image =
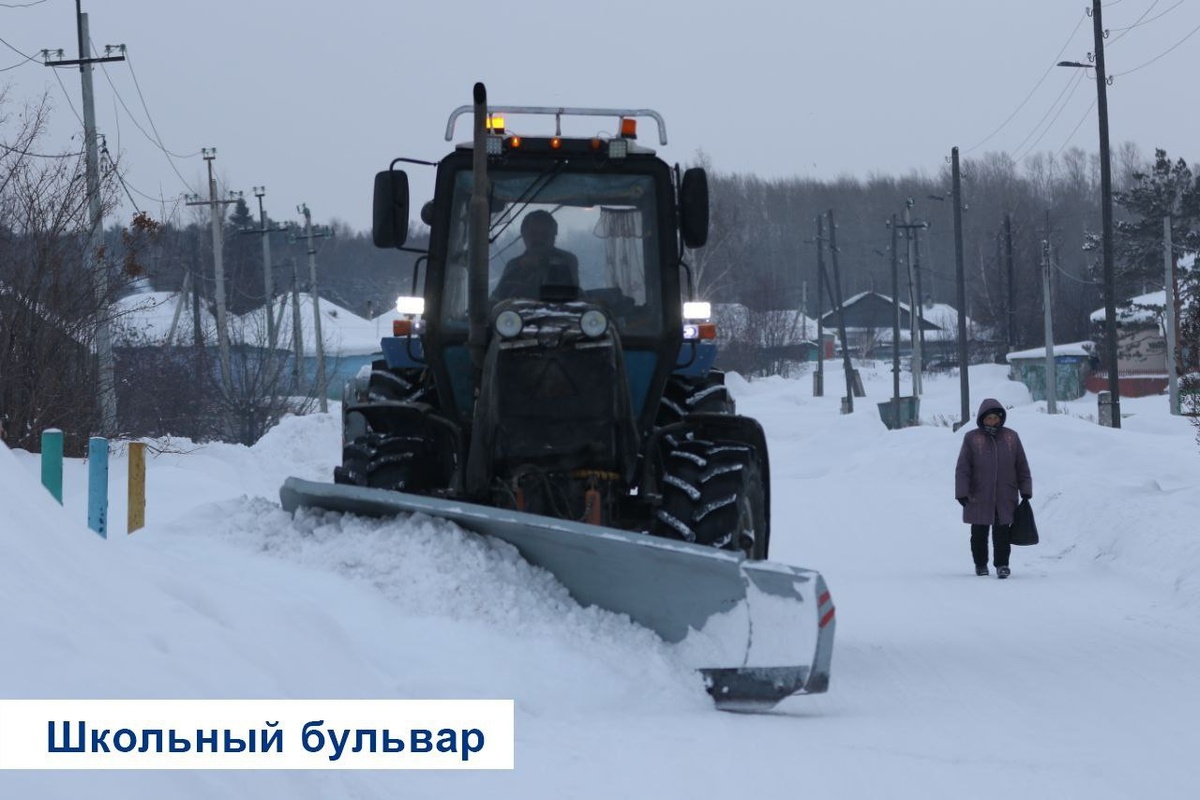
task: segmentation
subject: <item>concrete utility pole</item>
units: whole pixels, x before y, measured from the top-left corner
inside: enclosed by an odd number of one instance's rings
[[[319,408],[322,413],[328,412],[326,369],[325,371],[325,354],[322,337],[317,276],[316,251],[314,238],[325,238],[334,236],[332,230],[323,226],[319,231],[314,229],[311,218],[311,213],[306,204],[302,204],[296,208],[305,217],[305,233],[310,271],[310,293],[313,306],[315,347],[317,359],[317,387]]]
[[[954,147],[952,151],[952,192],[955,250],[956,282],[956,300],[958,307],[958,359],[960,379],[961,419],[955,431],[970,421],[969,397],[968,352],[966,314],[966,298],[962,224],[961,176],[958,147]]]
[[[1057,379],[1052,320],[1052,305],[1050,275],[1050,244],[1048,239],[1042,241],[1042,277],[1044,301],[1045,370],[1045,377],[1047,410],[1047,414],[1056,414]]]
[[[1174,415],[1180,414],[1180,403],[1175,349],[1176,329],[1175,300],[1174,257],[1172,240],[1171,217],[1166,215],[1163,220],[1165,287],[1165,299],[1164,308],[1166,335],[1166,367],[1168,379],[1169,405],[1170,413]]]
[[[270,234],[276,232],[287,232],[287,225],[279,224],[273,227],[269,226],[264,207],[265,186],[254,186],[253,191],[258,201],[260,216],[260,228],[244,228],[239,233],[260,235],[262,244],[263,266],[264,305],[266,315],[268,341],[270,350],[275,350],[278,343],[278,327],[275,317],[273,304],[274,300],[273,271],[270,246]]]
[[[291,295],[292,305],[293,365],[293,382],[294,390],[299,395],[303,390],[303,372],[300,367],[304,357],[304,352],[301,311],[300,306],[298,269],[295,259],[290,259],[292,274],[292,291]]]
[[[213,161],[216,156],[216,148],[202,148],[202,156],[207,163],[209,192],[209,199],[204,201],[193,195],[193,199],[187,200],[187,205],[207,205],[210,209],[215,282],[214,293],[216,312],[217,335],[223,392],[228,393],[232,390],[232,380],[226,310],[225,281],[223,262],[222,206],[237,202],[236,198],[221,200],[217,198],[216,182],[213,173]]]
[[[101,254],[103,249],[103,217],[98,166],[99,160],[95,119],[92,68],[93,63],[124,61],[124,55],[110,56],[113,49],[124,52],[124,45],[106,46],[106,56],[101,58],[90,58],[88,15],[81,12],[81,0],[76,0],[78,60],[61,60],[62,50],[55,51],[60,60],[49,61],[49,50],[43,50],[44,65],[52,67],[78,66],[80,71],[85,143],[85,178],[89,215],[86,249],[84,255],[84,268],[93,274],[96,297],[99,303],[96,333],[98,398],[100,405],[102,435],[110,437],[117,434],[117,410],[110,316],[108,267]]]
[[[1093,23],[1095,65],[1069,61],[1058,62],[1058,66],[1094,69],[1096,74],[1100,156],[1102,223],[1103,273],[1105,304],[1105,318],[1104,333],[1109,389],[1109,425],[1114,428],[1121,428],[1119,371],[1119,359],[1116,326],[1115,276],[1113,241],[1112,186],[1106,86],[1108,80],[1105,66],[1103,41],[1105,37],[1101,13],[1101,0],[1093,0],[1091,12]]]

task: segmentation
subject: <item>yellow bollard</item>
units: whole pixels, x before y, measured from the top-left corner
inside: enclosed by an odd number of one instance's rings
[[[131,534],[136,530],[145,526],[145,444],[141,442],[131,442],[128,447],[128,514],[127,533]]]

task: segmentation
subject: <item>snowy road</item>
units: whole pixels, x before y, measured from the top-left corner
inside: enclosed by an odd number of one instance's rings
[[[85,615],[71,644],[32,625],[5,630],[21,652],[73,650],[92,667],[86,672],[43,668],[46,658],[0,663],[12,696],[387,697],[516,697],[517,769],[510,773],[209,773],[197,776],[0,774],[2,796],[115,798],[157,790],[162,797],[249,796],[300,798],[487,797],[824,798],[1193,798],[1200,695],[1190,684],[1200,657],[1200,552],[1193,521],[1200,517],[1200,491],[1192,477],[1200,454],[1187,423],[1159,412],[1156,398],[1123,404],[1131,416],[1120,433],[1097,427],[1082,401],[1051,419],[997,368],[982,368],[972,388],[1004,402],[1030,456],[1042,545],[1013,549],[1013,579],[975,578],[951,480],[960,437],[940,422],[957,415],[957,380],[928,381],[919,428],[887,432],[873,406],[891,390],[887,373],[865,371],[868,395],[854,415],[839,415],[837,397],[812,398],[809,380],[733,383],[740,411],[762,420],[772,447],[773,560],[821,570],[834,593],[838,622],[830,693],[789,699],[768,715],[718,713],[675,651],[621,617],[575,605],[555,582],[502,545],[427,519],[379,521],[311,514],[292,520],[270,495],[287,472],[318,478],[338,436],[330,420],[294,421],[249,451],[219,446],[191,456],[165,456],[151,464],[151,495],[174,500],[152,508],[146,534],[110,540],[108,548],[132,564],[114,589],[60,567],[81,593],[116,592],[121,628],[105,634],[104,616]],[[8,587],[36,607],[61,597],[9,570]],[[103,639],[121,648],[97,658],[87,643]]]

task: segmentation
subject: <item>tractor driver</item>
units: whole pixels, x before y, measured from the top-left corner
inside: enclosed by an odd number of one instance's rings
[[[492,294],[493,301],[517,297],[538,298],[543,284],[570,287],[579,287],[578,260],[574,254],[556,247],[557,223],[550,211],[536,210],[529,213],[522,222],[520,230],[525,247],[525,252],[507,262],[498,284]]]

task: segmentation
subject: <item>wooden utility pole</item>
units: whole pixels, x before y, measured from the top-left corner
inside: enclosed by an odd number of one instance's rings
[[[891,262],[893,309],[893,367],[893,411],[898,421],[900,402],[900,357],[899,353],[900,323],[901,319],[899,293],[898,237],[898,227],[895,213],[890,218],[891,238]]]
[[[968,359],[965,277],[962,226],[961,174],[958,147],[953,147],[952,152],[952,193],[955,249],[956,284],[956,302],[958,306],[958,358],[960,382],[961,418],[956,430],[970,421]]]
[[[822,308],[826,282],[824,258],[823,216],[819,215],[816,218],[816,240],[818,264],[817,319],[818,362],[814,377],[813,396],[818,397],[823,397],[824,375],[823,367],[824,357],[824,332]]]
[[[1006,269],[1006,326],[1007,352],[1016,351],[1015,318],[1015,299],[1014,258],[1012,238],[1011,214],[1006,213],[1004,220],[1004,230]]]
[[[1112,200],[1111,162],[1106,88],[1108,81],[1105,65],[1104,42],[1106,34],[1102,22],[1102,0],[1093,0],[1090,14],[1093,19],[1094,51],[1094,65],[1075,61],[1059,61],[1058,66],[1089,69],[1094,69],[1096,77],[1099,133],[1102,224],[1102,252],[1105,307],[1104,347],[1108,373],[1108,399],[1101,394],[1101,423],[1116,428],[1121,428],[1119,370],[1119,356],[1117,338]]]
[[[88,15],[81,12],[81,0],[76,0],[78,58],[74,60],[61,60],[62,50],[55,51],[60,60],[49,61],[50,50],[42,51],[45,66],[55,67],[78,66],[80,71],[85,145],[85,179],[89,216],[84,264],[85,270],[93,275],[95,295],[98,302],[96,333],[98,398],[100,406],[101,432],[106,438],[117,434],[117,407],[110,316],[108,267],[103,257],[103,213],[100,195],[99,164],[93,93],[92,63],[124,61],[124,45],[106,47],[106,56],[91,59]],[[123,55],[109,55],[115,49]]]
[[[854,371],[849,351],[849,344],[846,334],[846,324],[844,316],[843,296],[840,281],[840,274],[836,236],[836,226],[834,222],[833,212],[831,208],[828,212],[830,251],[834,277],[834,287],[837,296],[836,305],[839,321],[839,334],[841,338],[843,347],[843,362],[847,392],[845,402],[845,413],[853,413],[853,399],[855,395],[856,384]]]
[[[923,366],[920,329],[923,321],[923,315],[919,315],[917,310],[920,304],[919,291],[917,287],[913,254],[913,235],[915,231],[929,226],[927,222],[912,222],[911,217],[911,209],[913,202],[911,198],[906,201],[903,216],[904,222],[896,226],[904,231],[906,246],[906,252],[910,314],[910,338],[912,353],[911,360],[912,392],[914,397],[922,394],[922,376]]]

